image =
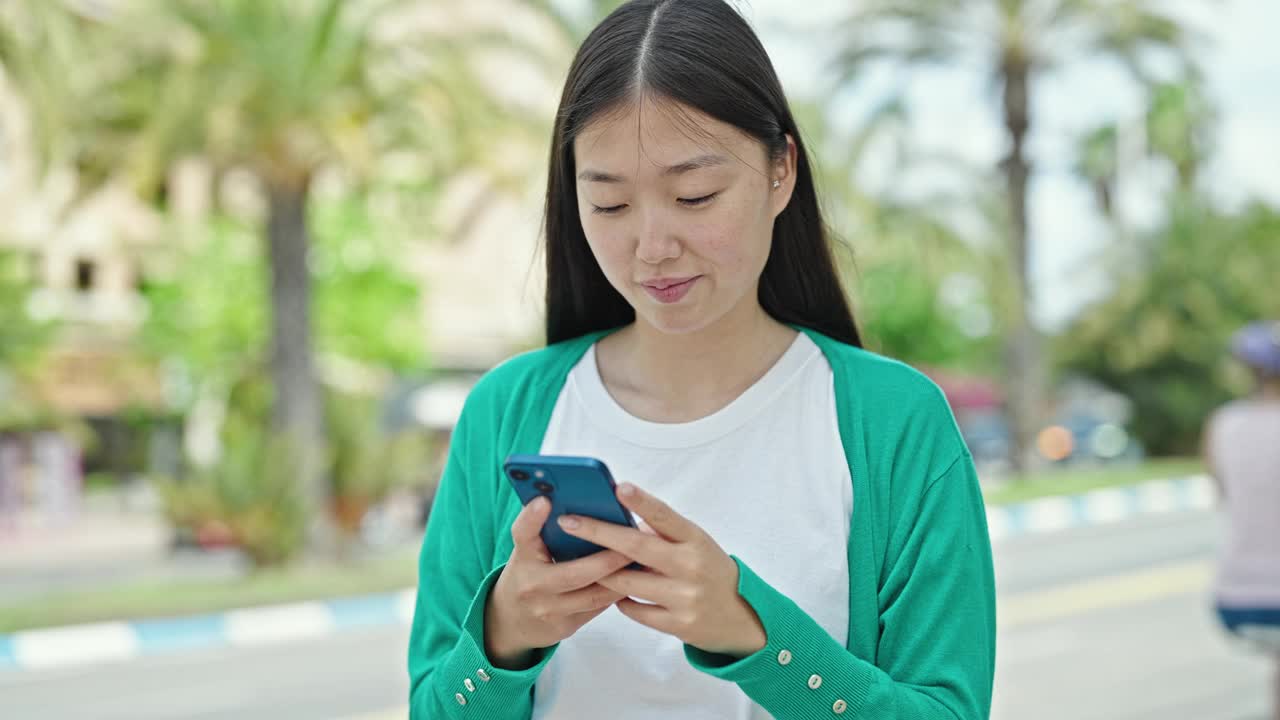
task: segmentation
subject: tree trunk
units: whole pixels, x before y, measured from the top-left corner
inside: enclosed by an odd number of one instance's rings
[[[295,481],[306,501],[312,547],[327,544],[332,535],[328,512],[328,493],[323,472],[324,440],[322,397],[315,370],[311,316],[311,280],[308,261],[310,245],[306,214],[309,178],[295,183],[268,182],[269,210],[267,233],[269,252],[271,307],[271,377],[274,393],[272,412],[273,429],[289,437],[295,462],[289,463],[296,474]]]
[[[1029,128],[1030,65],[1017,51],[1011,51],[1003,58],[1002,69],[1004,84],[1003,103],[1004,119],[1010,142],[1009,156],[1001,164],[1006,175],[1011,225],[1009,251],[1012,286],[1017,289],[1015,301],[1009,311],[1004,350],[1007,404],[1013,440],[1010,460],[1015,471],[1020,473],[1026,470],[1043,415],[1043,375],[1040,338],[1031,321],[1030,312],[1033,303],[1030,276],[1027,193],[1030,168],[1025,156],[1025,141]]]

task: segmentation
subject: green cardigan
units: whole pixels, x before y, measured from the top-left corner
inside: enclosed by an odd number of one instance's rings
[[[852,477],[854,501],[848,543],[848,634],[843,644],[832,638],[811,616],[735,557],[740,569],[738,591],[759,615],[767,636],[767,647],[740,660],[685,647],[687,661],[697,670],[733,683],[778,720],[846,717],[870,720],[976,720],[989,717],[994,670],[995,622],[994,576],[984,506],[972,461],[941,391],[921,374],[904,365],[798,326],[819,346],[833,369],[839,430]],[[470,393],[455,431],[448,460],[433,505],[420,556],[419,585],[408,656],[412,719],[523,720],[531,716],[535,680],[559,646],[546,649],[536,666],[515,672],[494,667],[484,655],[484,610],[487,596],[513,549],[509,528],[521,507],[500,469],[508,453],[538,453],[557,398],[570,370],[606,330],[515,357],[486,374]]]

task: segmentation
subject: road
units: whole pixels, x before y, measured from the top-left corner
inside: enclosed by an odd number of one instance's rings
[[[1217,518],[1207,513],[1185,513],[1008,542],[997,548],[997,584],[1001,591],[996,702],[993,717],[999,720],[1267,720],[1269,670],[1267,664],[1230,644],[1217,626],[1208,595],[1212,577],[1212,556],[1219,534]]]
[[[1218,530],[1215,516],[1197,512],[1128,521],[1111,526],[1003,541],[996,551],[1001,620],[995,720],[1266,720],[1267,664],[1229,645],[1215,625],[1207,597]],[[211,650],[80,669],[0,674],[0,715],[9,720],[150,720],[164,718],[263,720],[386,720],[403,717],[407,681],[403,667],[406,628],[379,628],[268,648]]]

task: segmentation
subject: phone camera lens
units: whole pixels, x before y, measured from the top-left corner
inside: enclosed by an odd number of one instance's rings
[[[514,469],[510,471],[511,477],[516,480],[521,481],[528,480],[530,476],[525,470]]]
[[[552,493],[554,488],[548,483],[544,481],[539,481],[534,484],[534,486],[541,494],[548,495]]]

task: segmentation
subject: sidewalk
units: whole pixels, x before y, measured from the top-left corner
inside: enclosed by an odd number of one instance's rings
[[[209,647],[262,645],[323,636],[353,628],[410,623],[417,590],[408,588],[395,592],[248,608],[180,618],[109,622],[0,634],[0,671],[80,665]],[[1190,476],[1068,496],[1043,499],[1017,505],[987,508],[992,543],[1008,542],[1016,537],[1116,522],[1139,515],[1209,509],[1213,504],[1212,482],[1205,476]],[[157,572],[191,564],[189,559],[174,561],[162,527],[130,517],[101,515],[73,529],[64,528],[43,537],[54,545],[36,549],[34,539],[21,542],[27,553],[14,553],[15,544],[0,545],[0,594],[14,582],[10,574],[48,582],[48,577],[38,578],[40,562],[57,561],[63,571],[82,581],[94,582],[106,557],[117,565],[130,563]]]
[[[135,509],[99,498],[65,520],[54,521],[34,511],[23,511],[14,525],[0,528],[0,596],[9,601],[62,590],[71,590],[142,579],[185,577],[227,577],[243,571],[243,562],[235,553],[175,552],[171,546],[171,532],[165,520],[153,510]]]
[[[169,531],[163,520],[153,514],[110,510],[87,510],[62,521],[53,521],[34,511],[23,511],[17,518],[16,528],[0,528],[0,577],[55,565],[69,567],[87,567],[106,559],[152,559],[162,557],[169,543]]]

